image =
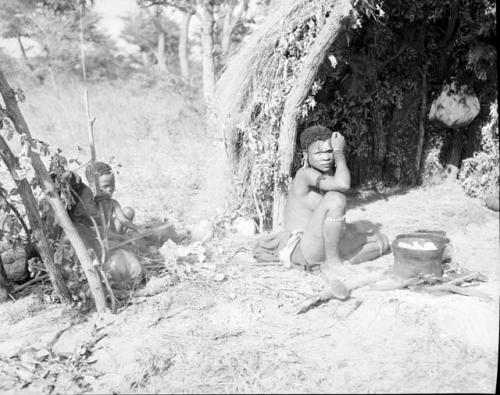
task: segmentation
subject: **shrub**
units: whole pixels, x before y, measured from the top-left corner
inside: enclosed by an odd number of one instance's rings
[[[497,100],[490,107],[490,119],[481,129],[481,150],[474,153],[473,157],[463,161],[459,175],[459,179],[466,192],[467,195],[474,197],[479,197],[483,198],[492,193],[498,192],[499,184],[499,154],[498,139],[499,135],[498,128],[498,119]]]

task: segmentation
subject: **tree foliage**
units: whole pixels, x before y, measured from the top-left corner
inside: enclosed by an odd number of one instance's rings
[[[469,85],[487,104],[491,99],[491,89],[496,90],[496,51],[492,43],[495,39],[494,3],[487,1],[469,1],[445,3],[434,1],[410,3],[399,1],[385,1],[382,7],[385,16],[378,22],[372,18],[362,21],[363,28],[353,32],[348,45],[343,45],[338,56],[339,65],[334,71],[327,62],[321,78],[325,87],[317,96],[317,108],[303,124],[325,123],[344,132],[348,140],[349,158],[356,183],[372,179],[408,183],[414,176],[413,161],[407,159],[415,157],[419,112],[424,66],[428,64],[427,80],[430,89],[425,94],[429,104],[445,83],[453,80]],[[426,129],[444,132],[438,125],[431,125],[426,121]]]
[[[481,129],[481,150],[475,152],[473,156],[467,159],[463,162],[461,170],[459,174],[459,178],[468,196],[484,198],[490,194],[498,194],[500,177],[499,170],[500,163],[499,160],[499,146],[498,141],[499,137],[498,122],[498,113],[497,100],[490,106],[490,121],[485,124]]]
[[[49,77],[55,80],[59,74],[72,74],[81,77],[81,68],[79,40],[81,0],[53,0],[35,1],[18,0],[10,3],[0,8],[0,22],[1,36],[7,38],[17,38],[26,63],[41,81]],[[93,12],[91,8],[92,2],[87,2],[84,19],[84,37],[86,44],[86,60],[90,78],[116,77],[117,62],[115,45],[112,41],[99,27],[99,16]],[[29,53],[23,42],[27,38],[38,44]]]
[[[81,164],[77,158],[66,158],[60,149],[53,149],[46,143],[40,140],[33,139],[31,144],[24,136],[18,136],[12,131],[13,126],[8,118],[1,118],[0,131],[2,138],[11,143],[17,140],[21,147],[20,152],[15,156],[20,166],[12,172],[13,181],[18,182],[23,179],[27,179],[32,189],[38,205],[38,209],[46,230],[49,244],[51,249],[54,253],[53,259],[62,275],[74,301],[78,303],[85,302],[88,298],[86,291],[88,287],[83,270],[70,243],[63,236],[62,228],[58,224],[46,196],[40,187],[27,152],[31,150],[47,158],[49,163],[49,171],[61,199],[66,209],[70,209],[75,203],[75,194],[71,190],[71,185],[68,177],[69,163],[74,162]],[[9,185],[0,183],[0,241],[12,248],[20,246],[25,246],[31,242],[31,231],[27,213],[20,196],[18,189]],[[30,277],[34,277],[37,273],[46,272],[46,268],[39,259],[29,260]],[[0,171],[5,172],[4,164],[0,162]]]
[[[165,35],[165,53],[168,63],[177,64],[179,39],[179,30],[176,24],[168,16],[163,13],[159,16],[158,20],[153,20],[157,18],[145,9],[140,9],[139,12],[132,14],[125,18],[125,25],[122,34],[123,38],[132,44],[137,45],[141,53],[145,54],[149,62],[153,61],[157,47],[157,33],[159,27]]]

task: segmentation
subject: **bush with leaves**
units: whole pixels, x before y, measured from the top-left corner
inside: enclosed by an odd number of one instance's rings
[[[165,34],[165,56],[169,67],[172,67],[178,63],[179,30],[177,24],[171,20],[163,13],[158,16],[153,15],[149,8],[140,8],[138,12],[131,14],[124,19],[125,23],[122,33],[123,38],[129,42],[139,47],[139,53],[144,58],[137,58],[135,54],[128,55],[138,64],[145,67],[156,62],[155,55],[158,43],[157,38],[158,28]]]
[[[27,156],[29,142],[24,135],[11,134],[8,129],[10,124],[6,118],[2,123],[3,129],[1,134],[15,146],[17,138],[20,145],[20,152],[15,154],[20,166],[13,174],[15,179],[26,178],[32,188],[45,229],[48,242],[54,254],[54,262],[58,265],[64,279],[72,295],[73,301],[84,302],[87,298],[87,291],[86,277],[71,245],[63,235],[62,229],[58,226],[51,208],[35,177],[31,162]],[[28,227],[28,221],[25,209],[16,188],[0,185],[0,216],[2,220],[2,228],[0,232],[0,240],[5,241],[10,249],[22,246],[26,247],[31,241],[31,232]],[[67,159],[59,149],[53,150],[44,141],[33,139],[29,149],[47,158],[49,162],[49,170],[62,201],[68,210],[75,202],[74,194],[71,190],[70,180],[67,176],[69,164],[74,161],[78,164],[82,164],[76,159]],[[29,270],[32,277],[37,273],[46,271],[40,259],[29,260]],[[2,173],[8,174],[4,166],[0,164],[0,169]]]
[[[23,0],[14,2],[0,8],[0,33],[3,38],[16,38],[23,56],[24,62],[32,74],[42,81],[48,78],[55,81],[60,74],[81,77],[80,42],[80,16],[79,1],[70,1],[56,0],[31,2]],[[113,41],[99,26],[100,17],[87,6],[83,22],[87,71],[89,79],[116,78],[119,72],[119,65],[117,61],[116,48]],[[36,44],[30,52],[26,44],[27,38]]]
[[[481,143],[482,149],[474,154],[472,157],[463,161],[461,170],[459,174],[460,181],[466,192],[470,196],[483,198],[491,194],[498,193],[499,189],[499,145],[498,116],[497,101],[490,106],[490,121],[482,127],[481,131],[482,135]]]

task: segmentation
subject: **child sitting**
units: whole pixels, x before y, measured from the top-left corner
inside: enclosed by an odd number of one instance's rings
[[[142,228],[136,225],[132,222],[136,212],[130,207],[126,207],[122,209],[118,201],[112,198],[115,188],[115,181],[113,172],[110,166],[103,162],[96,162],[94,165],[94,170],[97,174],[99,178],[99,189],[94,199],[97,203],[101,203],[103,207],[106,221],[106,227],[111,236],[122,235],[129,229],[138,233],[142,233]],[[86,171],[86,177],[89,183],[95,187],[92,172],[91,166],[87,166]],[[114,238],[122,239],[119,236]]]

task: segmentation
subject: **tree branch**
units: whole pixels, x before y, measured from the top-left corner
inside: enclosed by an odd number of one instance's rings
[[[26,234],[27,242],[30,243],[31,241],[31,232],[21,215],[15,206],[10,203],[7,198],[2,192],[0,189],[0,197],[4,200],[7,205],[13,212],[17,218]]]
[[[193,3],[189,1],[175,0],[137,0],[137,5],[144,7],[163,6],[168,7],[172,7],[184,12],[192,14],[196,14],[196,9]]]

